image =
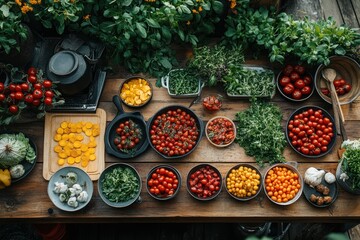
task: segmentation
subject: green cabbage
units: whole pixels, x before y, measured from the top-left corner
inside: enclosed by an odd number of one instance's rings
[[[24,133],[20,133],[16,134],[0,134],[0,168],[8,168],[14,166],[18,164],[22,161],[25,160],[31,163],[33,163],[36,157],[35,150],[30,146],[29,139],[25,137]]]

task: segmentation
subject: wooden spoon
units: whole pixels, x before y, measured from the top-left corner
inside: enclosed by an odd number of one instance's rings
[[[344,122],[344,117],[339,101],[334,84],[333,83],[337,75],[335,70],[331,68],[326,68],[322,70],[322,75],[324,79],[328,81],[328,86],[330,89],[332,103],[333,109],[334,114],[335,124],[338,134],[341,134],[341,129],[345,129],[341,126]]]

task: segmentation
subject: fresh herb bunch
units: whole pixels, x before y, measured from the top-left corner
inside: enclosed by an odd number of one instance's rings
[[[140,185],[139,180],[133,170],[127,167],[116,167],[109,172],[104,175],[106,176],[102,180],[103,187],[102,190],[108,200],[112,202],[125,202],[135,198],[137,194],[140,190]]]
[[[282,154],[286,144],[285,135],[281,126],[282,115],[280,109],[275,105],[257,100],[253,98],[251,101],[251,107],[242,112],[238,112],[236,115],[237,127],[237,132],[236,141],[244,148],[247,155],[255,157],[256,162],[262,167],[266,161],[272,164],[279,162],[284,162],[285,158]]]
[[[342,160],[343,160],[342,167],[343,172],[348,176],[348,180],[347,180],[351,185],[352,190],[360,189],[360,140],[346,140],[342,145],[342,146],[345,150],[344,155],[343,153]]]
[[[237,46],[230,48],[226,46],[222,45],[216,45],[212,47],[206,46],[199,47],[194,49],[194,55],[187,64],[187,67],[193,71],[197,72],[202,78],[207,86],[215,86],[218,82],[222,81],[223,77],[228,73],[230,67],[238,65],[244,63],[244,56],[242,48]]]
[[[259,69],[248,67],[239,66],[235,66],[230,68],[227,75],[223,79],[225,89],[228,94],[232,95],[236,95],[260,97],[270,97],[274,94],[275,90],[274,75],[273,71],[266,69]]]
[[[186,69],[177,69],[170,71],[168,75],[169,79],[168,85],[170,93],[177,95],[198,93],[199,89],[199,76],[195,73]]]
[[[227,17],[226,22],[225,42],[232,44],[240,44],[246,47],[250,46],[254,43],[269,51],[269,57],[272,62],[276,61],[283,63],[286,57],[291,54],[297,57],[303,62],[310,64],[324,64],[326,65],[330,63],[329,57],[333,55],[344,55],[360,44],[360,34],[354,29],[349,28],[345,26],[337,26],[336,22],[331,18],[316,21],[305,18],[300,20],[296,20],[291,16],[285,13],[276,14],[275,9],[269,9],[261,8],[257,10],[251,8],[246,4],[238,4],[235,11]]]

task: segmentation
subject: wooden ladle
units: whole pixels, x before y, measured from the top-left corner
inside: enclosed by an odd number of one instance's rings
[[[344,117],[339,101],[334,84],[333,83],[335,79],[337,74],[335,70],[331,68],[326,68],[322,70],[322,75],[324,79],[328,81],[328,86],[330,90],[332,103],[333,109],[334,114],[335,124],[338,134],[341,134],[341,129],[343,129]]]

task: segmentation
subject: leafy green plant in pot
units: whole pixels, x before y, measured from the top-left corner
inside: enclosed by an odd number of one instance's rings
[[[337,168],[336,175],[337,180],[340,185],[348,192],[356,194],[360,194],[360,139],[356,140],[347,140],[342,143],[341,147],[344,151],[341,157],[340,162]]]
[[[12,64],[18,66],[24,66],[31,60],[35,45],[34,37],[29,27],[22,22],[23,18],[23,14],[26,14],[26,8],[22,8],[14,1],[10,1],[0,0],[0,29],[1,33],[0,40],[0,62]]]

